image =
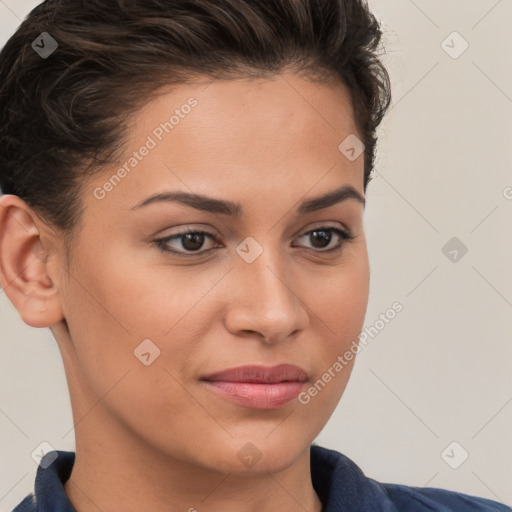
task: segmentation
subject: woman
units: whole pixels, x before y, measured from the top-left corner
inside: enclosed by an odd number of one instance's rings
[[[338,452],[311,444],[338,405],[355,360],[347,355],[362,326],[368,301],[369,269],[363,222],[366,189],[372,175],[377,129],[390,103],[389,79],[375,52],[382,35],[378,23],[361,0],[294,0],[245,2],[233,0],[44,2],[32,11],[0,53],[0,184],[5,195],[0,199],[0,284],[26,324],[52,329],[63,359],[73,410],[76,452],[50,451],[41,457],[33,495],[27,496],[15,511],[292,511],[502,511],[511,509],[494,501],[439,489],[379,483],[365,476],[356,464]]]

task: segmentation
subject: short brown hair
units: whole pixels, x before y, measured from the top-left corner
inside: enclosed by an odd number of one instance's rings
[[[0,186],[4,194],[16,194],[56,227],[68,232],[73,231],[81,217],[80,192],[85,179],[100,170],[122,152],[127,119],[165,85],[184,83],[192,76],[219,78],[259,76],[271,76],[290,68],[307,76],[333,77],[342,81],[350,92],[357,126],[364,143],[364,189],[370,181],[374,163],[376,131],[391,101],[389,76],[376,53],[382,35],[380,25],[363,0],[47,0],[32,10],[0,52]],[[41,58],[31,45],[43,31],[57,41],[59,47],[46,58]]]

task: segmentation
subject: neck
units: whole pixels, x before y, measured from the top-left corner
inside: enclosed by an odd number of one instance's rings
[[[276,510],[283,512],[321,512],[322,505],[312,486],[309,448],[287,469],[274,473],[267,472],[225,473],[213,471],[209,468],[201,467],[179,457],[158,452],[112,423],[102,427],[102,436],[91,441],[87,436],[90,430],[77,432],[76,457],[71,476],[64,486],[67,495],[76,510],[80,512],[116,512],[120,510],[127,512],[140,512],[148,510],[159,510],[193,512],[204,510],[211,512],[272,512]]]

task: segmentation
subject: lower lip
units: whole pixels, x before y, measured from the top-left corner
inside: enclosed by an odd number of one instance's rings
[[[277,409],[284,406],[297,398],[306,383],[303,382],[293,381],[271,384],[240,382],[214,381],[204,381],[208,389],[217,394],[235,403],[244,407],[256,409]]]

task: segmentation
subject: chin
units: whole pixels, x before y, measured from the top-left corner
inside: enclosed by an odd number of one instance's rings
[[[218,470],[222,467],[222,471],[227,471],[241,475],[253,476],[260,474],[281,472],[287,469],[295,463],[309,445],[306,441],[294,443],[290,438],[284,440],[277,435],[274,440],[270,438],[272,435],[268,438],[258,439],[253,442],[247,440],[246,442],[238,440],[234,442],[235,448],[226,448],[226,452],[227,457],[219,457],[219,463]]]

